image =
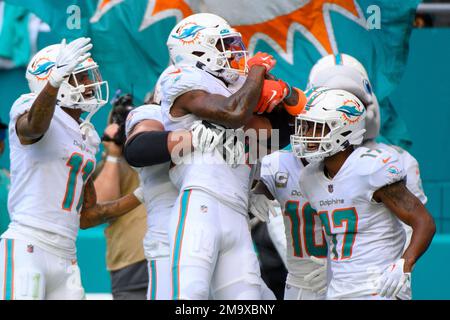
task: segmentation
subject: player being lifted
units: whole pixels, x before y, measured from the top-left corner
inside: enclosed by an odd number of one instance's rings
[[[303,113],[297,117],[295,133],[291,142],[294,154],[311,162],[300,174],[300,191],[318,213],[325,230],[329,250],[330,272],[330,280],[327,292],[327,299],[391,299],[404,298],[399,293],[405,283],[409,282],[412,269],[419,258],[429,246],[435,231],[435,225],[433,219],[421,202],[406,188],[404,179],[406,174],[396,154],[383,150],[360,147],[355,149],[363,140],[366,110],[359,99],[346,91],[324,88],[311,94]],[[413,231],[410,244],[403,254],[406,234],[398,219],[412,227]]]
[[[47,47],[38,52],[29,63],[26,74],[31,93],[23,95],[16,100],[10,112],[9,136],[11,147],[11,187],[8,204],[11,221],[7,231],[3,234],[0,246],[0,299],[82,299],[84,295],[77,263],[75,242],[80,223],[80,213],[83,203],[83,191],[95,166],[95,156],[99,141],[98,136],[88,120],[97,109],[106,103],[107,95],[107,83],[101,79],[97,65],[88,52],[92,47],[89,38],[79,38],[66,45],[65,39],[61,44]],[[85,111],[90,113],[82,125],[80,116]]]
[[[125,146],[125,156],[128,162],[137,169],[141,182],[143,193],[142,193],[147,212],[147,232],[143,242],[145,255],[148,262],[149,279],[148,300],[166,300],[171,299],[171,270],[170,253],[168,232],[170,215],[178,195],[178,191],[169,179],[169,168],[172,152],[174,148],[200,152],[211,152],[220,142],[224,132],[217,129],[207,128],[198,121],[189,131],[166,132],[162,122],[161,107],[155,103],[151,105],[144,105],[132,110],[127,118],[126,127],[127,142]]]
[[[180,193],[173,211],[169,232],[171,244],[173,299],[207,299],[211,288],[212,297],[219,299],[259,299],[261,287],[258,261],[253,250],[247,219],[247,210],[251,168],[243,163],[229,166],[216,149],[213,153],[193,153],[189,163],[181,162],[170,170],[171,179]],[[172,62],[179,69],[161,76],[162,92],[162,114],[165,130],[189,129],[195,120],[202,119],[231,128],[240,128],[247,124],[252,117],[254,109],[264,113],[264,108],[272,109],[276,103],[270,103],[271,98],[278,103],[287,95],[288,87],[280,81],[263,80],[267,73],[276,63],[270,55],[260,54],[247,61],[247,52],[238,33],[223,19],[211,14],[196,14],[185,19],[174,27],[167,42]],[[274,88],[275,96],[263,95],[263,108],[258,110],[262,87],[267,84]],[[235,268],[236,260],[241,262],[241,268]]]

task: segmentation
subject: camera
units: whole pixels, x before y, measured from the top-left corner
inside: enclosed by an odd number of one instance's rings
[[[121,95],[121,91],[117,90],[115,95],[111,103],[113,108],[112,109],[110,117],[110,124],[114,123],[118,125],[119,127],[118,131],[114,137],[110,137],[105,135],[102,136],[102,141],[112,141],[118,145],[123,146],[126,140],[125,129],[125,123],[128,115],[130,111],[134,109],[133,102],[133,96],[129,93]]]

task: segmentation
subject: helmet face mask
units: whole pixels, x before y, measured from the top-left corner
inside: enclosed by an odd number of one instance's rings
[[[187,65],[200,67],[206,71],[216,76],[223,78],[226,82],[231,83],[235,82],[241,75],[247,75],[247,61],[248,51],[243,43],[241,34],[235,31],[225,20],[218,16],[206,13],[201,13],[190,16],[184,19],[174,27],[169,36],[167,43],[172,63],[177,66]]]
[[[95,111],[108,102],[109,89],[107,83],[108,82],[102,80],[97,64],[91,60],[91,64],[87,66],[82,66],[76,69],[67,80],[63,82],[59,90],[58,98],[61,106],[76,109],[81,109],[86,112],[91,112]]]
[[[364,127],[365,123],[365,109],[361,102],[354,96],[346,91],[326,89],[321,88],[309,96],[308,103],[303,113],[296,117],[295,124],[295,132],[291,137],[291,144],[294,154],[299,158],[304,158],[310,162],[317,162],[322,160],[348,148],[351,145],[359,145],[362,141],[362,137],[365,131]]]

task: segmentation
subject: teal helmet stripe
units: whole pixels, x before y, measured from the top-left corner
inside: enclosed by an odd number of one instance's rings
[[[363,111],[359,111],[355,106],[352,106],[344,105],[340,107],[335,110],[340,111],[350,116],[359,116],[363,114]]]

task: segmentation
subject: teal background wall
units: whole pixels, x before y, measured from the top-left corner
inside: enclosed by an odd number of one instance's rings
[[[391,97],[394,106],[406,123],[414,144],[409,151],[419,160],[424,188],[429,200],[427,207],[435,218],[438,231],[429,249],[420,260],[413,273],[413,295],[415,299],[450,299],[450,275],[447,266],[450,261],[450,171],[447,167],[450,163],[450,79],[450,29],[414,29],[410,42],[410,53],[406,71],[400,84]],[[87,292],[110,292],[110,280],[105,265],[105,242],[103,234],[103,226],[88,230],[80,231],[78,242],[79,262],[81,268],[83,284]],[[0,72],[0,116],[4,121],[8,119],[9,108],[19,94],[27,92],[27,87],[24,77],[24,68]],[[94,117],[94,123],[100,132],[104,129],[106,119]],[[9,167],[9,160],[6,152],[0,159],[0,167]],[[0,211],[1,216],[8,213]]]

